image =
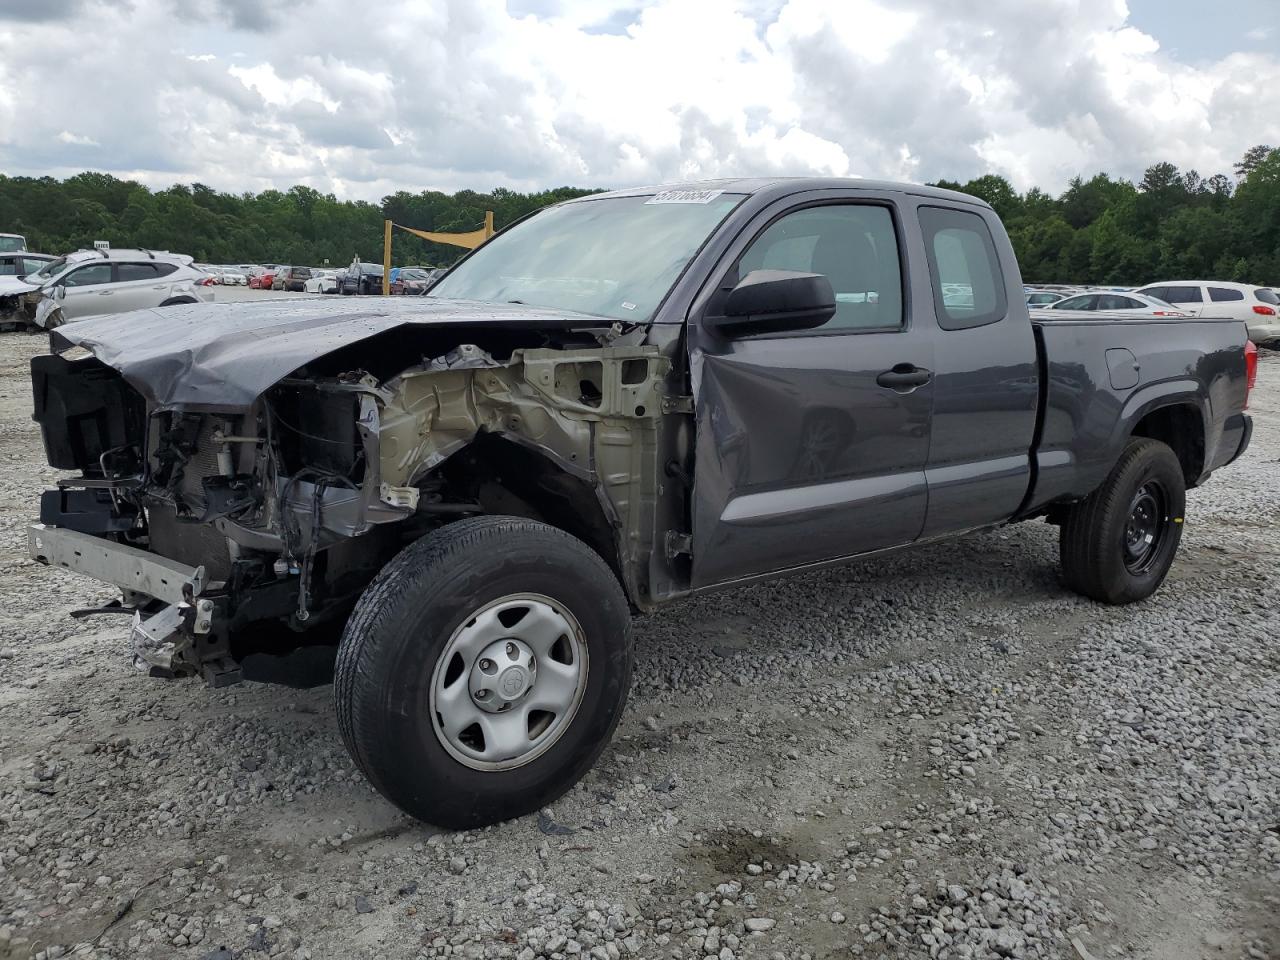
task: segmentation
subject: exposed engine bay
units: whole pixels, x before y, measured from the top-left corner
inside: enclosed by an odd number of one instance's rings
[[[42,293],[38,291],[28,292],[29,287],[17,292],[0,292],[0,333],[30,328],[34,323],[37,310],[44,298]]]
[[[402,547],[444,523],[476,514],[501,513],[547,520],[577,535],[610,559],[636,605],[677,590],[662,549],[652,549],[661,479],[660,429],[672,365],[661,349],[620,328],[554,330],[400,328],[318,355],[239,406],[235,389],[205,391],[206,404],[167,395],[161,379],[132,376],[99,345],[62,332],[61,352],[32,360],[35,411],[51,466],[76,473],[42,495],[40,525],[31,532],[31,555],[119,584],[124,594],[115,611],[132,614],[135,660],[156,675],[201,675],[218,684],[240,680],[240,660],[251,650],[284,650],[343,621],[365,586]],[[192,377],[172,377],[190,390]],[[238,384],[240,398],[254,388]]]

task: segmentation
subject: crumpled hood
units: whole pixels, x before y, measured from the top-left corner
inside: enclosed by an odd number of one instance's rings
[[[180,305],[91,318],[59,327],[50,334],[56,351],[79,345],[116,370],[149,400],[165,407],[187,406],[224,411],[245,410],[268,388],[300,367],[338,349],[398,327],[464,325],[511,329],[550,330],[607,328],[611,323],[600,317],[515,304],[499,304],[429,298],[292,298],[285,300]],[[406,368],[418,358],[405,357]]]
[[[16,294],[26,293],[39,289],[38,285],[29,283],[22,279],[16,276],[0,276],[0,296]]]

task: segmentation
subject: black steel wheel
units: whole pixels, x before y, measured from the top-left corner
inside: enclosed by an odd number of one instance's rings
[[[1084,500],[1070,507],[1060,532],[1060,551],[1064,583],[1073,590],[1098,601],[1120,605],[1147,598],[1160,587],[1172,564],[1180,542],[1185,506],[1185,480],[1181,463],[1167,444],[1147,438],[1132,438],[1103,484]]]

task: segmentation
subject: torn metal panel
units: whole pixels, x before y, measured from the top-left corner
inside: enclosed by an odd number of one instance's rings
[[[303,365],[379,334],[402,327],[469,328],[529,331],[573,331],[608,326],[598,317],[521,305],[415,298],[326,298],[240,303],[201,303],[92,318],[60,327],[51,334],[55,347],[83,346],[116,370],[148,400],[162,408],[187,407],[220,411],[246,411],[263,392]]]
[[[385,385],[390,395],[380,413],[380,481],[392,487],[412,487],[484,431],[541,451],[568,473],[590,482],[614,528],[623,574],[629,588],[647,582],[647,558],[653,535],[653,512],[659,482],[656,449],[663,386],[671,363],[653,346],[618,346],[572,350],[534,349],[516,351],[507,365],[494,366],[480,362],[441,371],[434,363],[403,374]]]

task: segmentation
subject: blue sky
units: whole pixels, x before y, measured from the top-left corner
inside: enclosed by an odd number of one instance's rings
[[[1218,0],[1208,3],[1198,0],[1129,0],[1130,22],[1154,37],[1172,55],[1183,61],[1192,63],[1216,60],[1235,52],[1265,50],[1280,59],[1280,0]]]
[[[64,176],[86,169],[103,170],[158,186],[189,180],[236,191],[307,185],[342,196],[375,200],[397,190],[622,185],[739,175],[816,174],[922,181],[1001,173],[1019,186],[1061,190],[1071,177],[1103,171],[1135,179],[1153,162],[1167,160],[1205,175],[1224,172],[1254,143],[1280,144],[1280,0],[980,0],[383,0],[356,18],[349,0],[44,0],[0,9],[0,173]]]

